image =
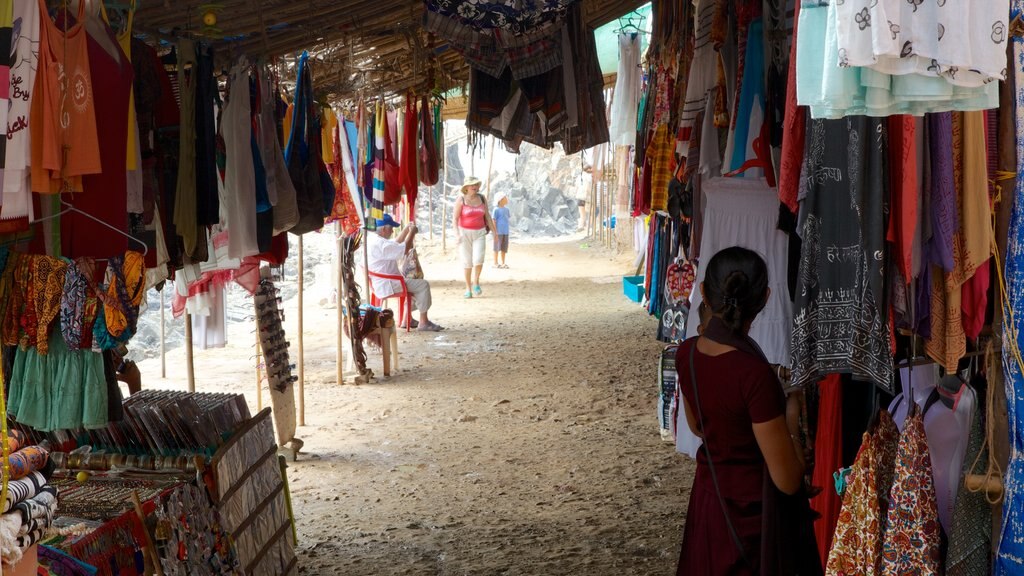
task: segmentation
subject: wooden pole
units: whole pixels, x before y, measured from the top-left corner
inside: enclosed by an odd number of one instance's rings
[[[185,347],[187,374],[188,388],[190,393],[195,393],[195,378],[194,369],[193,346],[192,323],[191,315],[186,311],[184,316],[185,328]]]
[[[344,243],[339,223],[335,223],[337,267],[336,288],[336,330],[337,334],[336,343],[336,384],[343,384],[343,348],[344,296],[345,292],[344,287],[344,280],[342,251],[344,248]]]
[[[442,239],[442,249],[443,253],[446,253],[447,228],[447,215],[448,177],[448,161],[447,152],[448,150],[447,143],[445,143],[444,160],[444,170],[441,183],[442,199],[442,213],[441,217]]]
[[[256,330],[255,342],[256,358],[256,385],[257,407],[257,411],[261,411],[263,407],[262,400],[262,371],[261,367],[262,361],[262,353],[260,337],[260,328],[258,318],[255,322]]]
[[[161,368],[161,378],[166,380],[166,328],[164,291],[160,290],[160,305],[161,309],[160,314],[160,346]]]
[[[490,146],[488,162],[487,183],[487,189],[486,193],[488,198],[490,197],[493,161],[495,141],[496,140],[493,135],[490,138]]]
[[[431,186],[427,188],[429,195],[428,199],[429,209],[429,236],[430,240],[434,240],[434,214],[433,191]]]
[[[299,396],[298,400],[299,426],[305,426],[304,409],[304,308],[303,304],[304,300],[304,268],[303,237],[301,234],[298,238],[298,288],[297,305],[298,311],[297,315],[298,345],[298,386]]]

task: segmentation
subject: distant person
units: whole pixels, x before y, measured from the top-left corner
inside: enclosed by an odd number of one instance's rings
[[[509,202],[508,196],[504,194],[499,194],[492,218],[494,222],[496,230],[494,237],[494,264],[496,268],[507,269],[506,258],[509,244],[510,224],[510,212],[507,206]],[[499,263],[499,254],[501,263]]]
[[[375,273],[401,276],[398,260],[402,258],[413,248],[416,231],[415,225],[411,224],[404,229],[395,240],[390,240],[399,224],[389,215],[385,214],[383,218],[376,221],[376,234],[367,234],[367,248],[368,270]],[[430,285],[425,279],[405,278],[406,287],[412,298],[412,308],[419,311],[419,321],[411,326],[421,331],[442,331],[443,327],[429,320],[428,311],[432,302]],[[383,299],[401,292],[401,283],[395,280],[371,277],[373,293],[379,298]]]
[[[464,297],[468,299],[482,294],[480,279],[486,250],[485,235],[495,227],[488,210],[485,197],[479,193],[481,182],[477,177],[469,176],[461,187],[461,197],[457,199],[453,212],[453,223],[456,239],[459,244],[465,275],[466,290]]]

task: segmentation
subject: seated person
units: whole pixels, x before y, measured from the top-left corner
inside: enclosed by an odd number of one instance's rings
[[[390,215],[385,214],[383,219],[376,220],[377,229],[375,234],[366,234],[368,270],[378,274],[401,275],[398,262],[412,248],[416,231],[415,225],[407,226],[395,240],[391,239],[398,224]],[[412,308],[419,311],[418,331],[440,331],[444,328],[428,319],[428,310],[431,304],[430,284],[424,279],[405,278],[405,283],[412,300]],[[375,295],[382,299],[401,292],[401,284],[397,281],[371,277],[372,288]],[[414,322],[413,327],[418,327]]]

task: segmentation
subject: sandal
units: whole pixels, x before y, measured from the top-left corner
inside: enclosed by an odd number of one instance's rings
[[[468,290],[464,293],[464,298],[469,299],[471,299],[473,296],[472,292]]]
[[[482,290],[480,286],[478,285],[477,285],[473,287],[473,293],[475,296],[479,296],[482,294]]]

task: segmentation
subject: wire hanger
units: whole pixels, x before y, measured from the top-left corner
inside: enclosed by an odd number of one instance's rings
[[[59,201],[64,208],[56,213],[33,220],[31,224],[36,224],[57,218],[68,213],[77,213],[135,242],[141,246],[143,256],[148,255],[148,246],[145,242],[92,215],[79,209],[62,199]],[[101,258],[96,261],[106,261]]]
[[[617,33],[630,33],[634,34],[647,33],[642,27],[647,17],[634,10],[618,19],[620,27],[614,31]],[[623,18],[625,18],[625,22],[623,22]]]

